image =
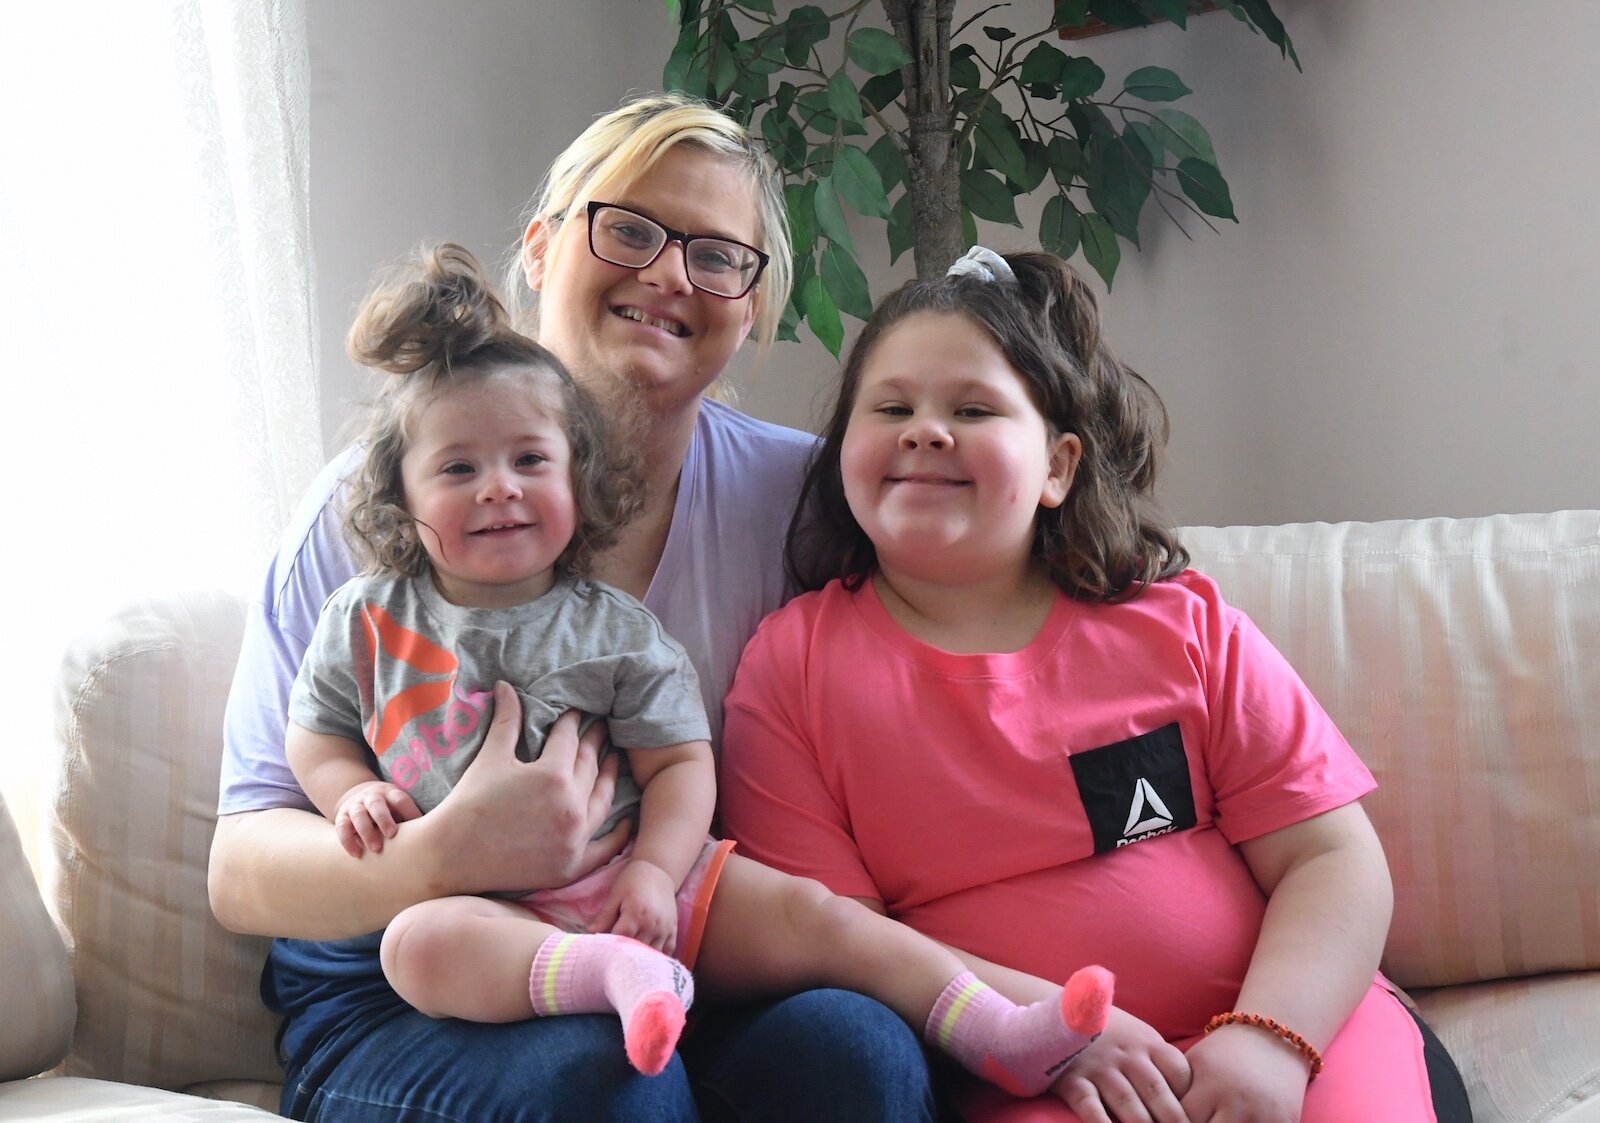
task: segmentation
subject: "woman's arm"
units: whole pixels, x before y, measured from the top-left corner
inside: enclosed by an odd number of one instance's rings
[[[520,762],[514,754],[521,719],[520,706],[509,686],[496,684],[494,718],[482,749],[447,798],[428,815],[403,825],[382,851],[357,862],[344,852],[330,823],[319,815],[292,808],[273,808],[221,816],[212,844],[208,884],[213,911],[224,926],[238,932],[312,939],[346,938],[381,929],[401,910],[420,901],[449,895],[486,892],[509,885],[550,886],[563,884],[611,859],[628,840],[627,826],[591,843],[590,837],[608,815],[616,778],[616,763],[598,764],[599,727],[579,740],[575,713],[558,720],[538,761]]]
[[[1317,1050],[1324,1050],[1367,992],[1377,971],[1392,912],[1392,883],[1380,844],[1360,804],[1352,803],[1241,844],[1239,849],[1268,900],[1264,921],[1235,1008],[1274,1019],[1304,1036]],[[1189,1050],[1196,1080],[1184,1102],[1193,1120],[1203,1123],[1225,1107],[1252,1112],[1251,1119],[1298,1120],[1310,1064],[1295,1046],[1269,1032],[1247,1025],[1226,1025],[1213,1032]]]

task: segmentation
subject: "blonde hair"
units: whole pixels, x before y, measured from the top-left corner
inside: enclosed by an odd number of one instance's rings
[[[550,254],[567,234],[568,221],[599,195],[623,193],[640,180],[670,149],[685,143],[722,160],[751,187],[757,211],[757,240],[771,260],[753,296],[759,302],[754,334],[764,348],[773,341],[789,297],[793,271],[792,250],[781,172],[762,146],[742,125],[703,101],[676,92],[632,99],[596,120],[557,157],[521,218],[524,231],[537,218],[553,230],[545,253]],[[507,267],[506,286],[514,322],[532,335],[537,325],[537,310],[523,270],[522,246],[518,244]]]
[[[606,419],[590,394],[575,383],[554,353],[512,329],[509,316],[472,254],[456,244],[422,246],[409,257],[380,273],[347,336],[347,351],[358,364],[384,374],[358,440],[363,458],[346,491],[344,527],[346,536],[365,572],[422,576],[431,565],[405,504],[401,466],[418,412],[446,392],[499,377],[521,376],[555,400],[572,454],[571,481],[578,518],[573,538],[557,561],[581,574],[639,508],[642,491],[636,460],[612,437]]]

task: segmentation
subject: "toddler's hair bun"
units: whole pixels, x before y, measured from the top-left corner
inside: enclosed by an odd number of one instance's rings
[[[360,365],[407,375],[436,363],[446,368],[511,330],[509,317],[476,258],[466,249],[452,242],[421,247],[374,286],[351,327],[346,343],[351,358]]]

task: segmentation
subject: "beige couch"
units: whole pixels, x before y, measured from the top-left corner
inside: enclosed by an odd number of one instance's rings
[[[1377,774],[1381,789],[1367,801],[1394,869],[1398,903],[1384,968],[1413,994],[1464,1068],[1478,1123],[1600,1122],[1600,511],[1551,515],[1185,531],[1195,558],[1285,651]],[[254,1111],[148,1091],[166,1088],[271,1107],[276,1100],[271,1024],[255,989],[265,942],[228,935],[209,917],[203,876],[212,827],[220,718],[244,615],[239,601],[216,593],[163,598],[130,608],[75,644],[65,659],[59,702],[61,768],[53,804],[47,899],[71,946],[65,952],[19,857],[10,821],[0,818],[0,1079],[0,1119],[246,1118]],[[54,1065],[54,1075],[16,1080]]]

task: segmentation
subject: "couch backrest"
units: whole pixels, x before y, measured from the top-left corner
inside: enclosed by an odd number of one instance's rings
[[[1384,966],[1402,986],[1429,986],[1600,966],[1600,511],[1355,524],[1183,529],[1196,568],[1208,573],[1286,655],[1376,775],[1380,786],[1365,804],[1386,847],[1396,886],[1396,908]]]
[[[258,981],[267,941],[233,935],[220,927],[209,910],[205,875],[216,810],[222,716],[243,630],[244,603],[221,592],[176,595],[132,605],[77,640],[65,655],[56,710],[60,758],[54,795],[51,845],[44,856],[49,898],[68,937],[79,1005],[77,1027],[63,1072],[175,1089],[214,1080],[283,1080],[271,1048],[276,1024],[259,1001]]]

